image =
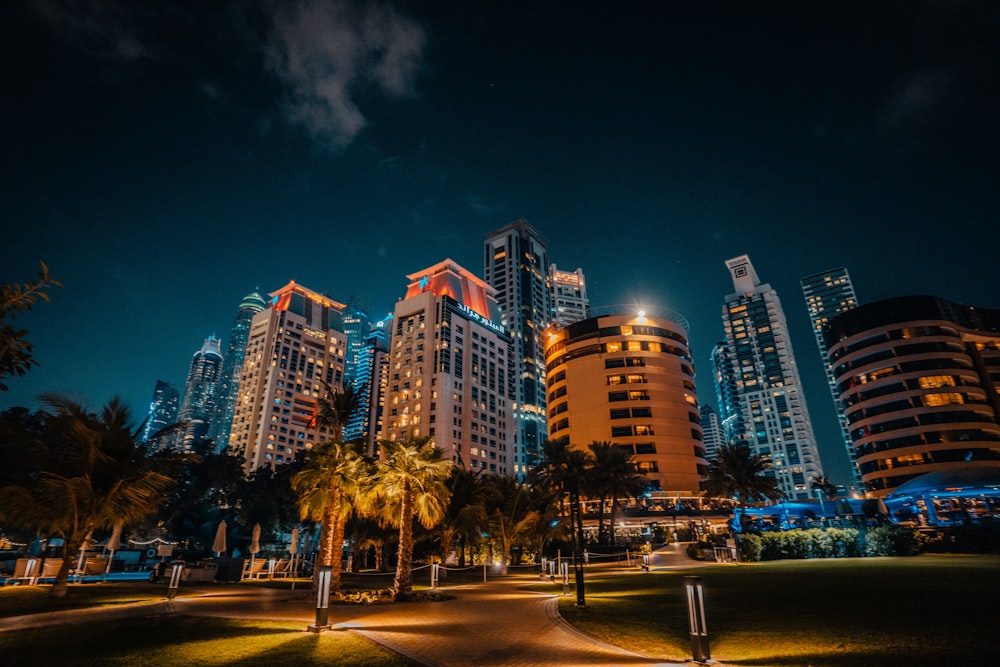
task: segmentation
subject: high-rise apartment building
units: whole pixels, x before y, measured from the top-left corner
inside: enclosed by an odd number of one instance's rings
[[[514,415],[516,364],[512,340],[501,320],[501,312],[492,287],[448,258],[428,268],[406,277],[410,280],[405,297],[395,304],[389,363],[389,387],[386,397],[384,425],[387,440],[402,440],[428,436],[457,467],[499,475],[514,474]]]
[[[546,242],[540,233],[526,221],[521,219],[488,234],[485,242],[484,275],[486,283],[493,287],[506,324],[514,343],[517,368],[515,405],[512,413],[517,425],[517,437],[512,451],[508,453],[511,473],[522,476],[537,462],[540,445],[546,436],[545,364],[543,354],[544,332],[551,318],[550,294],[547,282],[548,261]]]
[[[888,299],[860,306],[832,319],[824,332],[839,392],[850,425],[853,449],[868,494],[882,498],[899,486],[919,476],[960,467],[1000,468],[1000,310],[970,307],[927,295]]]
[[[168,383],[161,380],[157,380],[141,436],[141,443],[160,449],[161,440],[158,435],[163,429],[176,423],[178,418],[179,404],[179,393],[177,389]],[[171,440],[167,438],[163,443],[167,443]]]
[[[187,424],[184,429],[173,442],[173,446],[177,451],[190,452],[194,445],[207,437],[211,422],[215,414],[215,400],[217,384],[221,375],[223,362],[219,339],[209,336],[199,350],[193,355],[178,416],[178,420]]]
[[[574,322],[586,319],[589,315],[589,302],[587,297],[586,282],[582,269],[578,268],[572,272],[559,270],[556,264],[550,264],[549,269],[549,280],[551,309],[551,321],[558,326],[564,327]]]
[[[723,430],[717,414],[712,406],[707,404],[700,405],[700,412],[703,440],[703,444],[705,451],[705,457],[710,460],[714,459],[720,446],[726,443]]]
[[[546,348],[549,434],[552,439],[567,438],[571,446],[584,447],[595,441],[609,441],[631,452],[638,471],[646,476],[649,489],[696,495],[707,466],[693,368],[685,329],[676,318],[640,312],[636,314],[614,313],[595,316],[555,330],[548,336]]]
[[[838,268],[802,278],[801,283],[807,309],[840,425],[844,446],[851,464],[851,479],[846,481],[859,492],[863,491],[862,480],[854,455],[856,450],[852,447],[848,424],[830,361],[823,330],[827,323],[834,317],[857,307],[858,303],[852,282],[846,268]]]
[[[344,436],[347,441],[365,440],[366,452],[374,457],[378,452],[376,443],[382,437],[385,395],[388,384],[388,354],[392,320],[391,315],[373,325],[358,352],[351,385],[358,399],[358,409],[345,426]]]
[[[213,441],[215,451],[223,451],[228,444],[230,432],[251,323],[254,316],[265,309],[267,304],[262,295],[255,291],[245,296],[240,303],[232,325],[226,353],[224,358],[220,377],[216,387],[215,401],[215,413],[211,421],[207,437]]]
[[[732,357],[732,351],[726,343],[720,342],[713,347],[711,358],[715,391],[719,412],[717,416],[720,422],[722,439],[725,444],[731,445],[746,440],[746,432],[736,374]]]
[[[318,401],[329,388],[337,392],[343,388],[343,372],[347,342],[342,319],[344,305],[293,282],[270,294],[270,307],[253,316],[230,438],[229,451],[244,458],[244,469],[249,472],[263,466],[271,467],[292,461],[298,453],[330,437],[325,428],[317,428],[314,422]]]
[[[735,395],[733,408],[720,404],[720,410],[737,409],[742,413],[744,431],[742,438],[754,452],[768,458],[780,489],[791,499],[809,498],[811,480],[824,474],[782,307],[776,291],[768,284],[761,283],[748,256],[744,255],[726,261],[736,291],[726,297],[722,318],[726,337],[726,357],[731,365]]]

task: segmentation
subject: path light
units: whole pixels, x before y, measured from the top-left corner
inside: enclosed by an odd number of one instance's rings
[[[171,599],[177,595],[180,581],[185,564],[185,562],[181,560],[177,560],[172,563],[170,579],[167,593],[167,597]]]
[[[693,661],[704,664],[714,663],[710,656],[709,642],[705,617],[703,584],[701,576],[685,576],[685,585],[689,622],[689,627],[693,657]]]
[[[319,567],[317,575],[317,583],[318,587],[317,596],[316,619],[315,624],[308,626],[307,631],[314,633],[320,633],[329,629],[328,614],[331,581],[332,577],[332,566],[327,565],[323,565]]]

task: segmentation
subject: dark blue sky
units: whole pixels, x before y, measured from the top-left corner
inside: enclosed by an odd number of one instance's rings
[[[548,237],[551,261],[587,274],[592,305],[648,303],[678,310],[689,318],[701,401],[714,403],[708,354],[721,333],[721,302],[732,289],[723,261],[745,252],[782,297],[828,475],[843,483],[847,468],[798,283],[800,276],[847,265],[862,301],[923,292],[978,306],[1000,307],[995,269],[1000,251],[1000,54],[1000,5],[990,2],[738,3],[526,3],[164,2],[152,10],[144,3],[79,1],[8,3],[0,10],[4,72],[0,281],[29,280],[42,259],[65,286],[19,322],[30,331],[40,366],[0,395],[0,407],[31,405],[42,390],[73,392],[95,407],[119,393],[142,415],[157,378],[182,385],[191,355],[212,332],[225,340],[239,299],[255,287],[270,292],[292,279],[344,302],[354,296],[375,314],[389,311],[406,288],[405,275],[448,257],[481,274],[483,236],[491,230],[524,216]]]

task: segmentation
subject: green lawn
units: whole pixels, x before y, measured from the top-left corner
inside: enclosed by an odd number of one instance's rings
[[[224,666],[228,667],[272,665],[370,667],[413,667],[414,663],[349,632],[306,633],[301,622],[244,621],[178,616],[164,616],[104,623],[0,633],[0,662],[6,667],[45,665],[87,665],[118,666],[181,665]]]
[[[694,574],[703,577],[708,631],[712,658],[729,665],[781,667],[795,665],[820,667],[1000,664],[1000,641],[997,637],[997,605],[1000,601],[1000,556],[948,556],[901,558],[783,561],[732,566],[715,566],[667,573],[605,574],[589,573],[586,582],[586,608],[577,609],[573,592],[561,600],[560,611],[566,620],[581,630],[602,640],[664,660],[679,661],[692,657],[683,592],[684,575]]]
[[[7,586],[0,588],[0,618],[35,613],[121,604],[159,601],[165,598],[167,589],[165,585],[159,585],[142,582],[118,582],[114,583],[71,584],[65,598],[57,599],[48,598],[51,585],[31,586]],[[179,592],[180,596],[191,594],[195,589],[182,587]]]

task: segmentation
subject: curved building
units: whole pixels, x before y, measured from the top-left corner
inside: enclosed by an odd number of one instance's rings
[[[964,464],[1000,466],[1000,310],[968,307],[931,296],[898,297],[868,304],[833,318],[824,331],[834,374],[849,424],[855,458],[868,494],[881,497],[920,475]]]
[[[620,313],[588,318],[551,332],[545,347],[549,438],[567,438],[573,447],[583,448],[595,441],[608,441],[634,452],[638,470],[646,475],[652,490],[697,492],[706,466],[701,423],[690,351],[685,328],[667,317],[649,316],[641,312],[637,315]]]

